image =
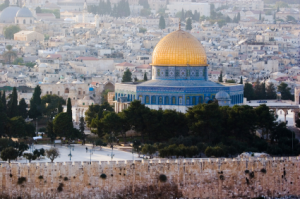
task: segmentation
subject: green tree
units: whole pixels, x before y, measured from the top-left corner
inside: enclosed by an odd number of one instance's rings
[[[153,158],[153,154],[157,151],[157,148],[153,145],[149,144],[145,144],[145,146],[144,144],[141,150],[142,154],[148,154],[150,157],[150,159]]]
[[[109,111],[111,112],[115,110],[106,102],[102,103],[104,104],[98,105],[93,105],[89,106],[88,110],[85,113],[85,121],[87,122],[87,126],[93,128],[92,125],[92,120],[97,118],[96,117],[99,119],[103,118],[103,112],[105,111]]]
[[[241,17],[240,16],[240,11],[237,15],[237,21],[239,22]]]
[[[5,39],[10,39],[10,40],[14,39],[14,34],[20,32],[21,30],[19,26],[17,25],[10,25],[8,26],[7,26],[3,28],[3,32]]]
[[[184,9],[182,9],[181,14],[181,18],[180,16],[181,21],[185,21],[185,16]]]
[[[147,32],[147,29],[142,27],[139,27],[139,33],[143,33]]]
[[[42,112],[41,99],[40,94],[41,96],[41,89],[39,85],[37,85],[34,90],[33,96],[32,97],[30,101],[30,109],[28,113],[30,115],[28,116],[32,118],[36,118],[40,116],[41,116]]]
[[[9,147],[1,151],[1,159],[5,161],[9,160],[8,161],[9,164],[11,162],[9,161],[16,159],[18,156],[18,151],[12,147]]]
[[[51,95],[48,94],[41,97],[41,103],[42,109],[43,114],[48,116],[48,117],[52,119],[57,113],[62,112],[62,104],[65,105],[65,100],[61,97],[55,94]],[[59,109],[61,110],[58,110]]]
[[[238,84],[243,84],[243,79],[241,75],[240,79],[240,83]]]
[[[5,8],[9,7],[9,0],[5,0],[4,3],[3,2],[0,6],[0,11],[4,10]]]
[[[274,127],[276,119],[273,113],[270,112],[269,107],[264,104],[254,109],[259,119],[257,121],[257,127],[261,129],[262,130],[262,134],[263,138],[266,134],[266,139],[270,138],[269,137],[269,134],[273,127]]]
[[[0,139],[3,135],[4,137],[6,133],[6,127],[9,119],[8,118],[6,114],[6,110],[5,112],[4,107],[1,100],[0,101]]]
[[[70,115],[67,113],[59,113],[55,118],[53,121],[53,128],[54,134],[60,137],[66,137],[68,140],[71,136],[73,128],[73,124]]]
[[[140,11],[140,15],[146,17],[150,15],[151,14],[151,10],[150,9],[146,9],[144,8]]]
[[[30,164],[32,160],[36,160],[38,158],[36,156],[31,153],[24,153],[23,156],[25,158],[29,161]]]
[[[149,0],[139,0],[139,5],[144,6],[142,7],[146,9],[150,8],[148,1]]]
[[[144,76],[144,81],[148,81],[147,75],[145,71]]]
[[[47,138],[48,136],[51,140],[51,142],[55,142],[54,141],[56,137],[57,136],[54,132],[53,122],[52,121],[48,121],[46,129],[47,133]]]
[[[276,89],[273,83],[272,83],[268,84],[268,85],[266,89],[266,98],[269,99],[276,99],[277,95],[276,94]]]
[[[219,77],[218,76],[218,81],[221,82],[223,82],[223,77],[222,70]]]
[[[262,17],[261,19],[261,11],[259,15],[259,19],[261,22]]]
[[[150,111],[150,109],[143,104],[138,100],[134,100],[127,109],[123,111],[127,120],[128,124],[129,124],[131,129],[135,130],[137,132],[141,133],[142,137],[142,140],[144,140],[144,138],[146,127],[146,121],[144,121],[144,117],[143,116],[144,114],[148,114]]]
[[[3,111],[6,112],[7,111],[7,107],[6,98],[5,90],[3,90],[1,99],[3,107]]]
[[[12,50],[12,46],[11,45],[7,45],[6,47],[6,51],[4,52],[3,56],[7,62],[7,63],[11,64],[12,62],[17,56],[16,52]]]
[[[222,121],[221,113],[219,107],[217,103],[211,103],[209,104],[199,104],[188,109],[187,113],[186,114],[187,119],[189,128],[193,133],[204,138],[206,138],[206,140],[211,141],[217,137],[221,133],[222,129],[221,125],[217,125],[215,124],[220,124]]]
[[[48,150],[46,150],[46,157],[50,159],[52,163],[54,160],[54,159],[58,158],[60,155],[60,153],[58,149],[56,148],[51,148]]]
[[[290,89],[287,84],[283,82],[279,85],[278,84],[277,91],[281,93],[281,99],[284,100],[293,100],[293,97],[290,91],[291,91],[291,87]]]
[[[14,87],[13,90],[12,94],[10,95],[10,99],[8,103],[8,116],[11,118],[17,116],[18,116],[18,99],[16,87]]]
[[[165,20],[163,16],[160,16],[159,25],[160,30],[161,29],[165,29]]]
[[[64,112],[63,111],[62,102],[58,102],[57,114],[58,113]]]
[[[39,7],[36,7],[36,13],[42,13],[42,11],[41,7],[37,6]]]
[[[275,9],[277,6],[278,10],[280,8],[288,8],[289,7],[287,2],[283,1],[277,1],[275,5]]]
[[[192,28],[192,22],[191,18],[188,18],[186,22],[186,28],[185,26],[186,30],[191,30]]]
[[[132,80],[132,76],[131,78],[132,74],[128,68],[124,73],[122,78],[122,82],[131,82]]]
[[[67,105],[67,113],[70,118],[71,122],[72,120],[72,107],[71,100],[72,99],[68,98]]]
[[[247,82],[246,82],[244,86],[244,97],[248,99],[246,100],[251,100],[255,99],[254,88],[253,90],[253,85]]]
[[[82,139],[81,137],[82,141],[82,145],[86,143],[85,142],[86,137],[84,131],[85,128],[84,119],[83,117],[80,117],[79,129]]]
[[[292,16],[288,15],[286,18],[286,21],[289,21],[296,22],[296,19]]]
[[[22,98],[19,103],[18,108],[18,114],[24,118],[25,120],[27,117],[27,107],[28,107],[26,103],[24,98]]]
[[[23,58],[15,58],[13,62],[14,65],[23,65],[24,61]]]

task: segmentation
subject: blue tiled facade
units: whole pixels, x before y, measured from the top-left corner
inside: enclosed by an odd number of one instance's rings
[[[189,107],[201,103],[206,103],[210,100],[214,99],[216,94],[220,91],[224,91],[230,95],[231,101],[231,105],[243,103],[243,85],[238,85],[226,86],[213,82],[207,80],[207,67],[157,67],[153,66],[152,72],[153,72],[152,80],[144,82],[140,84],[129,84],[125,86],[119,86],[116,83],[115,94],[115,100],[122,96],[127,96],[128,101],[139,100],[144,104],[149,105],[158,105],[162,108],[164,105],[171,106],[184,106]],[[130,92],[123,88],[129,88]]]

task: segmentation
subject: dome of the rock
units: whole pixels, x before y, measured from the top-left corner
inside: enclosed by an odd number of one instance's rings
[[[152,57],[152,65],[155,66],[207,66],[207,59],[204,47],[202,45],[194,36],[187,32],[182,30],[178,30],[169,34],[162,39],[160,41],[156,46],[153,52]]]

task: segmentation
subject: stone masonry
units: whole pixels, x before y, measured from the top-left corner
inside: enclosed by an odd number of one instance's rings
[[[1,164],[0,169],[0,198],[32,198],[36,199],[41,198],[83,198],[87,199],[128,198],[204,198],[254,198],[262,195],[272,197],[288,196],[289,195],[300,197],[300,157],[287,157],[285,158],[262,158],[240,159],[195,159],[132,161],[90,162],[84,162],[30,163],[26,164],[14,163],[9,164],[5,163]],[[159,176],[162,174],[167,177],[167,182],[161,182]],[[18,183],[18,178],[25,177],[26,179],[22,184]],[[106,174],[106,180],[100,177],[101,174]]]

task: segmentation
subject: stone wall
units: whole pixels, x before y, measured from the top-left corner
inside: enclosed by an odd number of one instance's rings
[[[90,162],[40,163],[25,164],[13,163],[9,164],[5,163],[1,164],[0,171],[0,198],[76,198],[99,198],[103,199],[112,198],[135,198],[139,199],[144,198],[177,198],[181,197],[188,198],[234,198],[246,197],[253,198],[261,195],[275,197],[291,195],[300,197],[300,157],[291,157],[289,158],[264,158],[242,159],[195,159],[173,160],[128,161],[94,162]],[[167,182],[161,182],[158,177],[163,173],[167,178]],[[18,178],[25,177],[26,181],[18,185]],[[100,177],[101,174],[106,174],[106,180]],[[58,187],[62,187],[62,191],[58,191]]]

